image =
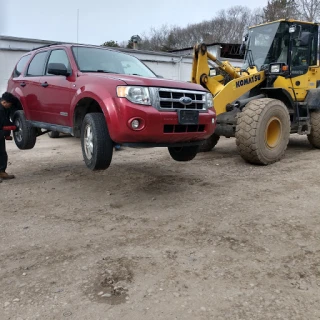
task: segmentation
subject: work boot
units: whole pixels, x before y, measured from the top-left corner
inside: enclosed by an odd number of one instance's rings
[[[8,173],[4,172],[0,172],[0,179],[5,180],[12,179],[16,177],[13,175],[9,175]]]

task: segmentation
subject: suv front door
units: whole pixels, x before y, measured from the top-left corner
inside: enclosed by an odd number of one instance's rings
[[[65,126],[70,126],[70,108],[72,95],[71,88],[73,81],[71,66],[66,50],[58,48],[51,51],[46,66],[44,76],[40,77],[41,94],[41,103],[44,122],[54,124]],[[48,66],[53,63],[64,64],[70,74],[70,76],[53,75],[48,73]]]

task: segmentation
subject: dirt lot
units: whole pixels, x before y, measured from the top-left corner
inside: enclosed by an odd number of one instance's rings
[[[19,151],[12,142],[7,143],[10,163],[8,171],[16,174],[17,179],[0,184],[1,213],[0,246],[0,319],[63,319],[90,320],[213,319],[217,320],[232,319],[320,319],[320,212],[319,208],[320,188],[320,152],[311,148],[304,137],[293,136],[284,160],[268,167],[252,166],[245,163],[237,153],[234,140],[221,139],[214,152],[199,154],[194,161],[183,164],[172,161],[166,149],[125,149],[115,153],[111,168],[102,172],[91,172],[84,166],[79,139],[68,137],[53,139],[43,136],[32,151]]]

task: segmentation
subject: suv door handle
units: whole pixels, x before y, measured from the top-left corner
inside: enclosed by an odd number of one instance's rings
[[[21,87],[25,87],[26,85],[26,83],[25,82],[21,82],[20,85]]]
[[[40,86],[44,87],[48,87],[50,85],[46,82],[40,84],[42,85]]]

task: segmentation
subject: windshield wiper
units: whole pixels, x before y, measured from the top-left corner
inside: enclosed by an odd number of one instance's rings
[[[110,71],[99,69],[95,70],[79,70],[82,72],[90,72],[105,73],[109,73],[120,74],[119,72],[111,71]]]

